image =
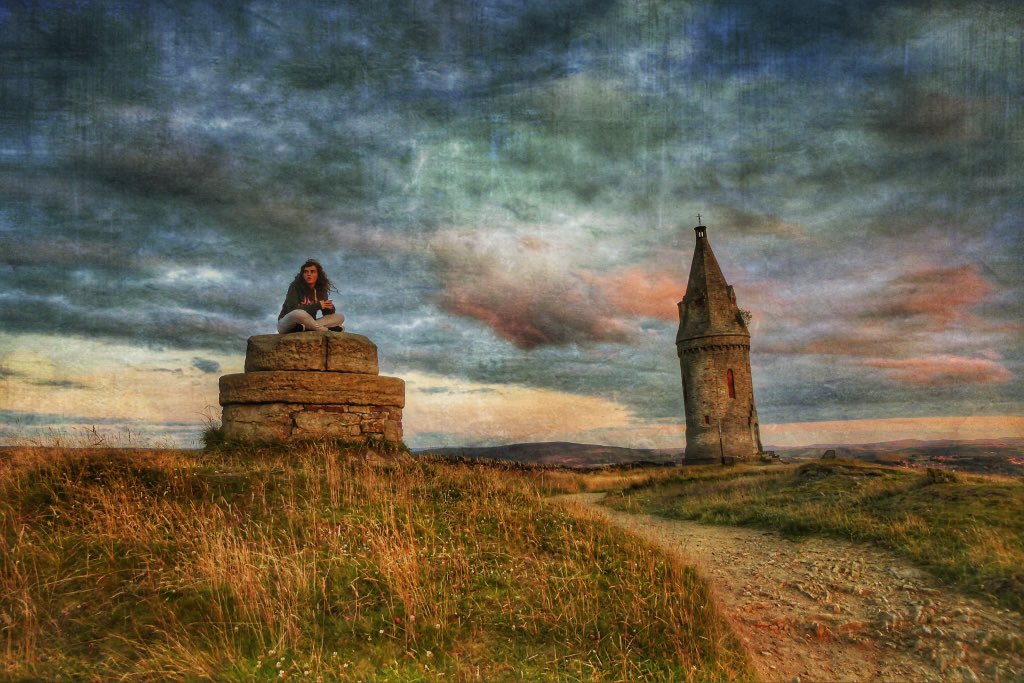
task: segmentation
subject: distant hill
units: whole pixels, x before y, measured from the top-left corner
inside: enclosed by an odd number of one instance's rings
[[[564,442],[539,442],[535,443],[521,443],[490,447],[454,447],[419,449],[414,451],[414,455],[433,455],[455,458],[486,459],[567,467],[577,469],[594,469],[617,465],[667,465],[680,464],[684,449],[642,449]]]
[[[944,467],[967,472],[1024,476],[1024,438],[1002,438],[977,440],[907,440],[862,444],[819,444],[797,448],[774,448],[781,458],[800,460],[820,458],[827,449],[835,450],[837,457],[913,467]]]
[[[914,467],[943,467],[968,472],[1024,476],[1024,439],[1007,438],[965,441],[945,440],[904,440],[864,444],[818,444],[796,448],[766,447],[786,460],[803,460],[820,458],[826,450],[835,450],[837,457]],[[454,447],[415,449],[414,455],[434,455],[452,458],[487,459],[528,464],[539,464],[580,469],[596,469],[618,465],[655,466],[682,464],[684,449],[641,449],[567,442],[537,442],[485,447]]]

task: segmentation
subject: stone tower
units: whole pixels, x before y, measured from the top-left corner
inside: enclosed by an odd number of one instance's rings
[[[762,451],[749,359],[750,335],[737,304],[734,289],[727,283],[708,241],[705,226],[695,226],[696,243],[686,291],[682,300],[678,303],[680,323],[676,339],[677,354],[680,362],[686,419],[686,460],[753,459]]]

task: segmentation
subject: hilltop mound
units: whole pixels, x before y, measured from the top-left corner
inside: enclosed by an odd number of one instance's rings
[[[0,605],[0,679],[113,679],[352,680],[732,680],[752,677],[746,654],[711,602],[708,588],[693,571],[592,518],[578,519],[542,499],[550,484],[566,474],[412,459],[398,451],[381,458],[369,449],[342,449],[318,443],[286,448],[223,452],[11,449],[0,452]]]

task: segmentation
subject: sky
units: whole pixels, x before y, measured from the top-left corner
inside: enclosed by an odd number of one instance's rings
[[[308,256],[322,260],[349,331],[368,336],[379,348],[382,373],[406,380],[405,439],[413,447],[564,440],[641,447],[684,446],[682,391],[674,340],[700,213],[714,252],[742,308],[751,311],[751,361],[756,402],[766,445],[1024,436],[1024,8],[1018,2],[531,0],[325,2],[0,0],[0,444],[41,442],[94,429],[134,443],[194,446],[204,425],[219,418],[217,378],[241,370],[248,336],[272,333],[288,284]]]

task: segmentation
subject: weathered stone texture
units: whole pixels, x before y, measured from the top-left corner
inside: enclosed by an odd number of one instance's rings
[[[223,409],[222,422],[225,438],[237,441],[282,442],[290,439],[294,423],[292,416],[300,406],[279,403],[249,405],[241,404],[225,405]]]
[[[364,441],[368,438],[379,438],[395,443],[402,441],[401,410],[394,409],[386,414],[396,415],[398,419],[367,419],[365,413],[347,412],[344,406],[329,406],[282,403],[264,404],[229,404],[224,407],[223,418],[225,437],[232,440],[263,442],[286,442],[294,440],[328,437],[354,441]]]
[[[349,333],[306,332],[283,335],[262,335],[249,338],[244,373],[220,377],[220,402],[223,407],[223,426],[225,437],[231,440],[262,442],[283,442],[328,437],[360,442],[375,438],[398,444],[402,441],[402,409],[405,403],[404,381],[398,378],[378,376],[377,347],[366,337]]]
[[[263,335],[250,337],[247,344],[245,372],[268,370],[295,371],[324,371],[326,347],[322,333],[309,332],[284,335]]]
[[[350,373],[303,372],[297,371],[261,371],[221,376],[220,381],[220,404],[288,402],[316,404],[347,404],[404,406],[404,381],[398,378],[375,375],[366,375]]]
[[[266,371],[322,371],[356,373],[376,375],[379,371],[377,348],[366,336],[349,333],[302,332],[283,335],[279,334],[254,336],[249,339],[246,356],[245,372]]]
[[[326,357],[326,370],[332,372],[346,372],[370,374],[375,375],[379,373],[377,347],[365,336],[346,333],[329,335],[326,339],[327,352]]]
[[[402,439],[403,431],[401,419],[394,420],[390,419],[384,421],[384,437],[385,441],[394,442],[400,442]]]
[[[303,410],[295,414],[293,436],[309,435],[314,437],[319,436],[342,438],[357,437],[362,434],[359,415],[316,410]]]

